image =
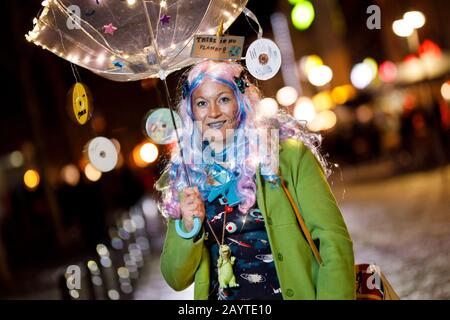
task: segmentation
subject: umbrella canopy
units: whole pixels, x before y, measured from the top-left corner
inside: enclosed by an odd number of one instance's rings
[[[198,34],[215,34],[219,25],[223,22],[223,31],[230,26],[245,7],[248,0],[123,0],[44,0],[43,8],[38,17],[34,19],[34,28],[25,36],[28,40],[44,48],[75,64],[85,68],[105,78],[116,81],[132,81],[155,77],[163,79],[172,72],[193,64],[199,59],[189,57],[194,36]]]

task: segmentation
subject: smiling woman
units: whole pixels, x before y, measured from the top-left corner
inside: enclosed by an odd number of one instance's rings
[[[195,281],[195,299],[222,299],[229,300],[252,299],[354,299],[354,260],[352,243],[345,224],[328,185],[323,170],[327,167],[317,150],[320,140],[319,136],[308,132],[291,116],[281,112],[269,120],[257,115],[255,107],[260,100],[260,91],[247,78],[240,63],[205,61],[193,67],[182,82],[182,98],[179,104],[179,111],[183,124],[180,142],[187,171],[195,188],[188,187],[179,151],[174,150],[169,164],[156,186],[162,193],[161,211],[168,219],[168,230],[161,258],[161,271],[168,284],[176,290],[183,290]],[[320,244],[321,265],[315,260],[299,228],[289,199],[280,185],[280,171],[289,190],[303,214],[314,240]],[[202,223],[201,231],[189,238],[178,236],[175,220],[181,219],[186,230],[192,230],[195,221]]]

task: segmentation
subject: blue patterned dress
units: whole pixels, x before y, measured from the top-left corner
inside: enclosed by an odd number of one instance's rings
[[[209,248],[211,260],[211,278],[209,300],[216,300],[282,299],[280,287],[270,246],[262,215],[256,204],[245,216],[238,209],[238,203],[232,203],[228,200],[236,199],[235,193],[236,181],[229,181],[228,183],[218,186],[214,186],[205,204],[207,218],[217,238],[222,242],[222,232],[224,224],[224,216],[226,216],[224,243],[230,247],[232,255],[236,258],[233,270],[239,287],[219,289],[217,262],[219,255],[219,246],[208,224],[205,222],[206,244]],[[225,212],[225,207],[229,204],[233,210],[229,213]],[[224,188],[225,184],[229,188]]]

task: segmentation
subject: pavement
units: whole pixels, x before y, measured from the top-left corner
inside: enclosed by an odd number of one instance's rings
[[[450,187],[450,165],[444,168],[425,172],[410,174],[368,183],[337,184],[334,190],[354,243],[356,263],[368,262],[377,264],[402,299],[450,299],[450,277],[448,273],[450,262]]]

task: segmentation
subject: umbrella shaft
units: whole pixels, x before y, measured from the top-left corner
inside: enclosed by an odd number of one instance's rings
[[[170,98],[169,88],[168,87],[166,78],[165,80],[164,78],[163,82],[165,90],[165,94],[167,102],[170,112],[170,114],[172,122],[175,132],[178,145],[182,164],[184,172],[185,172],[187,182],[189,187],[191,187],[192,186],[186,164],[184,160],[183,150],[182,147],[174,115],[174,112]]]

